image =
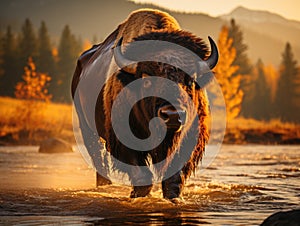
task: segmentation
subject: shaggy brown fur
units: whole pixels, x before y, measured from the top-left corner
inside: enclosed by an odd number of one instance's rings
[[[158,163],[165,159],[177,150],[177,146],[183,142],[182,133],[177,133],[169,132],[164,140],[158,147],[151,151],[147,152],[140,152],[129,149],[120,142],[116,137],[112,128],[111,121],[111,112],[112,104],[123,87],[136,79],[141,78],[145,75],[150,76],[158,76],[167,78],[179,84],[178,87],[179,93],[186,92],[191,98],[197,108],[197,113],[199,118],[193,118],[193,114],[190,112],[190,125],[194,120],[198,120],[198,127],[196,132],[199,133],[198,141],[196,146],[190,157],[190,159],[178,173],[162,182],[163,193],[165,198],[175,198],[180,195],[184,182],[195,169],[202,157],[204,152],[204,147],[208,140],[208,130],[207,126],[208,110],[207,98],[204,91],[198,87],[187,85],[190,77],[181,70],[170,65],[154,62],[142,62],[138,64],[136,75],[129,74],[121,70],[109,78],[106,83],[98,98],[95,111],[96,118],[97,132],[100,137],[106,141],[106,149],[117,159],[128,164],[148,166],[147,160],[150,155],[153,163]],[[72,95],[74,96],[83,69],[90,66],[95,59],[102,54],[104,48],[110,43],[116,44],[121,37],[123,37],[123,43],[145,40],[159,40],[171,42],[182,46],[197,54],[200,58],[205,59],[209,50],[202,40],[189,32],[181,30],[175,19],[166,13],[155,10],[140,10],[134,12],[101,44],[92,48],[86,52],[79,58],[77,67],[73,77],[72,88]],[[130,124],[134,134],[140,138],[147,138],[149,135],[148,124],[151,118],[155,117],[154,111],[155,107],[163,101],[158,98],[146,98],[135,105],[130,118]],[[87,119],[84,116],[84,107],[79,104],[76,108],[81,126],[81,130],[92,130],[88,133],[93,135],[95,131],[88,127]],[[151,178],[152,173],[149,171],[145,172],[127,172],[132,182],[148,182],[143,180],[143,175]],[[135,186],[133,191],[131,197],[145,196],[150,192],[152,184],[148,186]],[[186,66],[194,62],[189,62],[189,58],[175,53],[174,57],[182,61]],[[168,169],[168,164],[161,168],[156,170],[163,175]],[[89,145],[90,140],[96,139],[96,135],[85,139],[86,146]],[[188,131],[184,131],[186,137],[196,131]],[[167,87],[156,87],[158,93]],[[178,104],[182,105],[185,101],[179,98]],[[130,48],[125,51],[130,52]],[[119,116],[122,117],[121,111]],[[111,62],[103,62],[107,64]],[[118,169],[118,165],[114,166]]]
[[[143,9],[132,12],[129,16],[124,22],[119,25],[118,34],[115,45],[119,39],[123,36],[123,43],[127,43],[131,42],[135,38],[142,35],[155,31],[166,31],[179,30],[180,27],[176,20],[168,14],[164,12],[156,10],[148,9]]]

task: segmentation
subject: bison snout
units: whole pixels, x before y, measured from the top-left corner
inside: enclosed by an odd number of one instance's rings
[[[173,106],[169,105],[165,105],[167,106],[160,107],[158,110],[158,117],[159,117],[164,120],[168,129],[171,129],[177,131],[175,132],[179,132],[184,124],[186,123],[187,114],[186,110],[176,110]]]

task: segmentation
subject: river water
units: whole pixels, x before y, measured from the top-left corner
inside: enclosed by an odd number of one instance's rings
[[[278,211],[300,208],[300,146],[223,145],[216,158],[210,166],[191,177],[184,190],[182,203],[174,204],[162,198],[160,185],[155,185],[150,197],[129,199],[130,187],[118,184],[95,188],[95,172],[89,168],[78,152],[61,154],[38,154],[38,147],[0,147],[0,225],[179,225],[198,225],[202,224],[223,225],[258,225],[269,215]]]

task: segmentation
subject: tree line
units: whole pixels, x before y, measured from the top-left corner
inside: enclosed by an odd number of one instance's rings
[[[300,122],[299,114],[300,110],[300,69],[294,57],[291,44],[287,42],[282,51],[280,68],[276,69],[273,65],[265,65],[260,58],[255,63],[251,62],[247,54],[248,47],[244,42],[243,34],[240,27],[236,24],[235,20],[231,20],[229,24],[223,26],[219,34],[218,45],[220,58],[214,72],[223,92],[227,110],[227,117],[231,119],[239,116],[261,120],[269,120],[273,118],[278,118],[284,121]],[[82,41],[74,36],[67,24],[63,29],[57,47],[53,45],[45,22],[42,21],[36,33],[30,20],[26,19],[23,24],[20,33],[15,34],[8,25],[6,31],[0,34],[0,95],[5,96],[30,96],[38,96],[42,94],[30,93],[33,89],[37,92],[42,89],[47,100],[51,96],[53,101],[64,102],[70,102],[70,83],[76,64],[77,58],[84,48]],[[44,81],[43,86],[32,87],[37,81]],[[36,78],[37,75],[41,76],[45,79]],[[45,87],[48,82],[50,87]]]
[[[14,96],[15,92],[16,86],[22,79],[22,75],[25,67],[30,59],[35,66],[37,72],[41,72],[51,77],[48,89],[53,96],[52,100],[62,102],[70,102],[70,81],[75,68],[77,58],[82,50],[82,41],[73,34],[72,33],[69,26],[67,24],[63,29],[59,41],[58,48],[53,44],[47,28],[46,23],[42,21],[37,32],[35,30],[32,23],[29,19],[26,19],[23,24],[19,33],[15,34],[9,25],[4,32],[0,34],[0,76],[1,80],[0,85],[0,96]]]
[[[215,74],[223,92],[227,110],[227,117],[230,119],[240,116],[247,118],[252,118],[260,120],[269,120],[273,118],[277,118],[283,121],[294,122],[300,122],[299,111],[300,113],[300,69],[293,54],[292,47],[288,41],[284,47],[281,56],[281,63],[278,70],[272,65],[265,65],[260,58],[253,64],[247,55],[248,46],[244,43],[243,34],[240,28],[232,18],[229,25],[223,26],[219,35],[218,46],[220,53],[220,59],[215,70]]]

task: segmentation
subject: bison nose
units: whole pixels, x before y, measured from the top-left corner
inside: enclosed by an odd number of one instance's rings
[[[171,129],[177,131],[175,132],[179,132],[186,121],[186,116],[187,114],[185,110],[176,110],[173,106],[169,105],[161,107],[158,110],[158,117],[159,117],[164,120],[168,129]]]

